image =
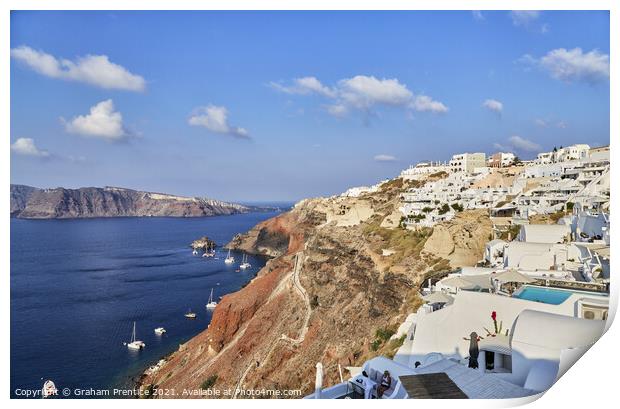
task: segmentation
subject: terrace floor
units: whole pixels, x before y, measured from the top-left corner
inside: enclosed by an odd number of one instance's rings
[[[433,374],[444,373],[468,398],[475,399],[497,399],[516,398],[534,395],[538,392],[524,388],[504,380],[495,375],[470,368],[450,360],[444,359],[428,366],[416,369],[419,374]]]

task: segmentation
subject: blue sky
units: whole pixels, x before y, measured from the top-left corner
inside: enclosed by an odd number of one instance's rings
[[[373,184],[422,159],[443,160],[458,152],[510,150],[527,159],[537,152],[572,143],[609,144],[609,13],[603,12],[200,12],[13,12],[11,18],[11,182],[44,187],[115,186],[240,201],[292,200],[338,193],[352,186]]]

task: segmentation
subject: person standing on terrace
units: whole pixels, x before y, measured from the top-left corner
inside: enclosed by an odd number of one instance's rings
[[[469,360],[468,367],[473,369],[477,369],[478,367],[479,346],[478,345],[479,341],[484,338],[479,336],[475,331],[471,333],[469,338],[464,337],[463,340],[470,340],[469,353]]]

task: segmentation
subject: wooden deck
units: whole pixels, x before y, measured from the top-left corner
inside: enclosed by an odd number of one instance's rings
[[[411,399],[467,399],[468,397],[450,378],[444,371],[438,373],[434,373],[415,375],[408,375],[399,377],[400,381]]]

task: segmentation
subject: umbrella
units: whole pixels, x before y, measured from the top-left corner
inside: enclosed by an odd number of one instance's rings
[[[429,295],[422,297],[426,302],[431,304],[438,303],[447,303],[452,301],[453,299],[452,297],[448,295],[441,292],[436,292]]]
[[[314,398],[317,399],[321,399],[321,395],[323,379],[323,367],[322,363],[317,363],[316,366],[315,390]]]
[[[464,289],[472,289],[476,287],[477,287],[477,285],[465,279],[460,276],[453,276],[455,277],[450,277],[445,279],[441,281],[441,284],[446,286]]]
[[[537,280],[530,278],[530,277],[515,270],[512,269],[496,275],[495,278],[501,282],[505,282],[524,283],[526,284],[535,282]]]

